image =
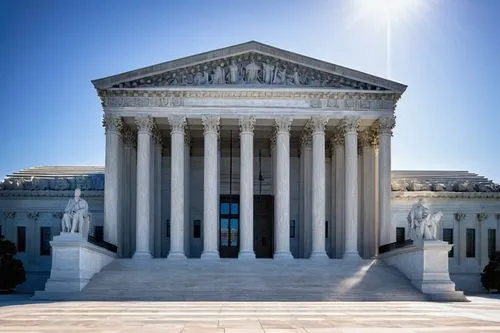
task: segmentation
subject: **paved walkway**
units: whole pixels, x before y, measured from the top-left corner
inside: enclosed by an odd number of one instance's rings
[[[500,332],[500,297],[493,298],[471,297],[472,302],[468,303],[396,302],[192,302],[44,302],[33,303],[25,299],[0,299],[0,332],[129,332],[133,333],[152,332],[172,333],[189,332],[202,333],[206,332],[237,333],[263,332],[270,333],[300,332],[305,333],[336,332]]]

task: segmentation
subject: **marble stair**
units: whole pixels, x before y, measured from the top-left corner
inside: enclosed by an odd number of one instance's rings
[[[208,262],[197,259],[191,259],[183,261],[172,261],[164,259],[155,259],[143,262],[138,262],[131,259],[117,259],[95,276],[79,295],[67,295],[71,299],[106,300],[211,301],[355,301],[363,300],[374,301],[425,301],[425,296],[415,289],[404,276],[395,269],[375,260],[365,260],[354,262],[342,260],[329,260],[317,262],[306,259],[300,259],[287,262],[277,262],[271,259],[261,259],[253,261],[239,261],[235,259],[223,259],[217,262]]]

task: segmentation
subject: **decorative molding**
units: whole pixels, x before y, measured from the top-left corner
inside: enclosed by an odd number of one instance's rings
[[[185,134],[185,128],[187,124],[186,119],[186,117],[182,115],[171,115],[167,117],[171,127],[171,134]]]
[[[137,126],[138,132],[138,134],[146,134],[151,135],[153,129],[155,125],[154,119],[150,116],[146,115],[142,115],[135,118],[135,122]]]
[[[396,122],[396,118],[393,114],[393,116],[387,117],[380,117],[376,122],[376,127],[377,125],[379,135],[384,134],[388,134],[392,136],[393,132],[392,131],[395,126]]]
[[[459,211],[453,214],[455,221],[459,223],[465,220],[467,216],[466,213],[462,212],[463,211]]]
[[[55,219],[60,220],[61,220],[64,214],[64,212],[54,212],[52,215]]]
[[[255,116],[245,116],[239,118],[240,132],[240,134],[246,133],[247,134],[253,134],[254,130],[254,127],[256,120]]]
[[[27,214],[28,218],[32,219],[36,221],[38,220],[40,216],[40,212],[39,212],[33,211],[35,212],[30,212]]]
[[[14,219],[16,215],[16,212],[14,211],[6,211],[4,212],[3,212],[5,220],[6,219]]]
[[[220,126],[220,116],[210,115],[202,115],[201,119],[203,126],[203,131],[204,135],[210,133],[214,133],[219,134]]]
[[[276,117],[275,120],[275,124],[276,134],[289,134],[290,128],[294,118],[282,116],[280,117]]]
[[[360,117],[346,117],[342,120],[341,125],[342,127],[345,135],[352,134],[357,134],[360,124]]]
[[[480,223],[487,219],[488,218],[488,214],[484,212],[479,212],[481,213],[477,213],[476,216],[477,221]]]
[[[122,118],[116,115],[110,114],[104,114],[103,116],[102,125],[105,129],[105,134],[112,133],[121,135],[121,131],[123,126],[123,122]]]
[[[10,190],[8,191],[0,191],[0,197],[57,197],[70,198],[74,197],[74,190]],[[94,197],[104,197],[104,190],[85,190],[85,198]]]
[[[454,192],[444,191],[440,192],[428,191],[392,191],[390,196],[394,199],[405,199],[426,198],[447,198],[476,199],[500,199],[500,192]]]

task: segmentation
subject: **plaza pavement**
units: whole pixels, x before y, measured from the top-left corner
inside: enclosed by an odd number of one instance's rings
[[[100,302],[88,301],[66,302],[34,302],[27,298],[6,297],[0,296],[0,332],[106,332],[121,333],[160,332],[164,333],[195,332],[245,333],[256,332],[276,333],[295,332],[309,333],[332,332],[500,332],[500,295],[482,295],[469,297],[470,303],[402,302],[140,302],[136,301],[122,302]]]

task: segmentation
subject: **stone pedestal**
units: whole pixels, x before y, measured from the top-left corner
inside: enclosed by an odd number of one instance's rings
[[[426,240],[414,246],[393,250],[383,254],[378,257],[390,265],[395,267],[407,277],[414,286],[432,300],[449,301],[467,301],[462,291],[456,291],[454,282],[451,281],[448,266],[448,253],[452,246],[454,246],[439,240]]]
[[[88,283],[90,279],[104,267],[113,261],[116,256],[114,253],[83,240],[79,233],[68,233],[64,232],[59,235],[54,237],[50,243],[52,248],[52,265],[50,277],[45,286],[45,291],[36,293],[38,297],[48,293],[57,293],[80,292]]]

